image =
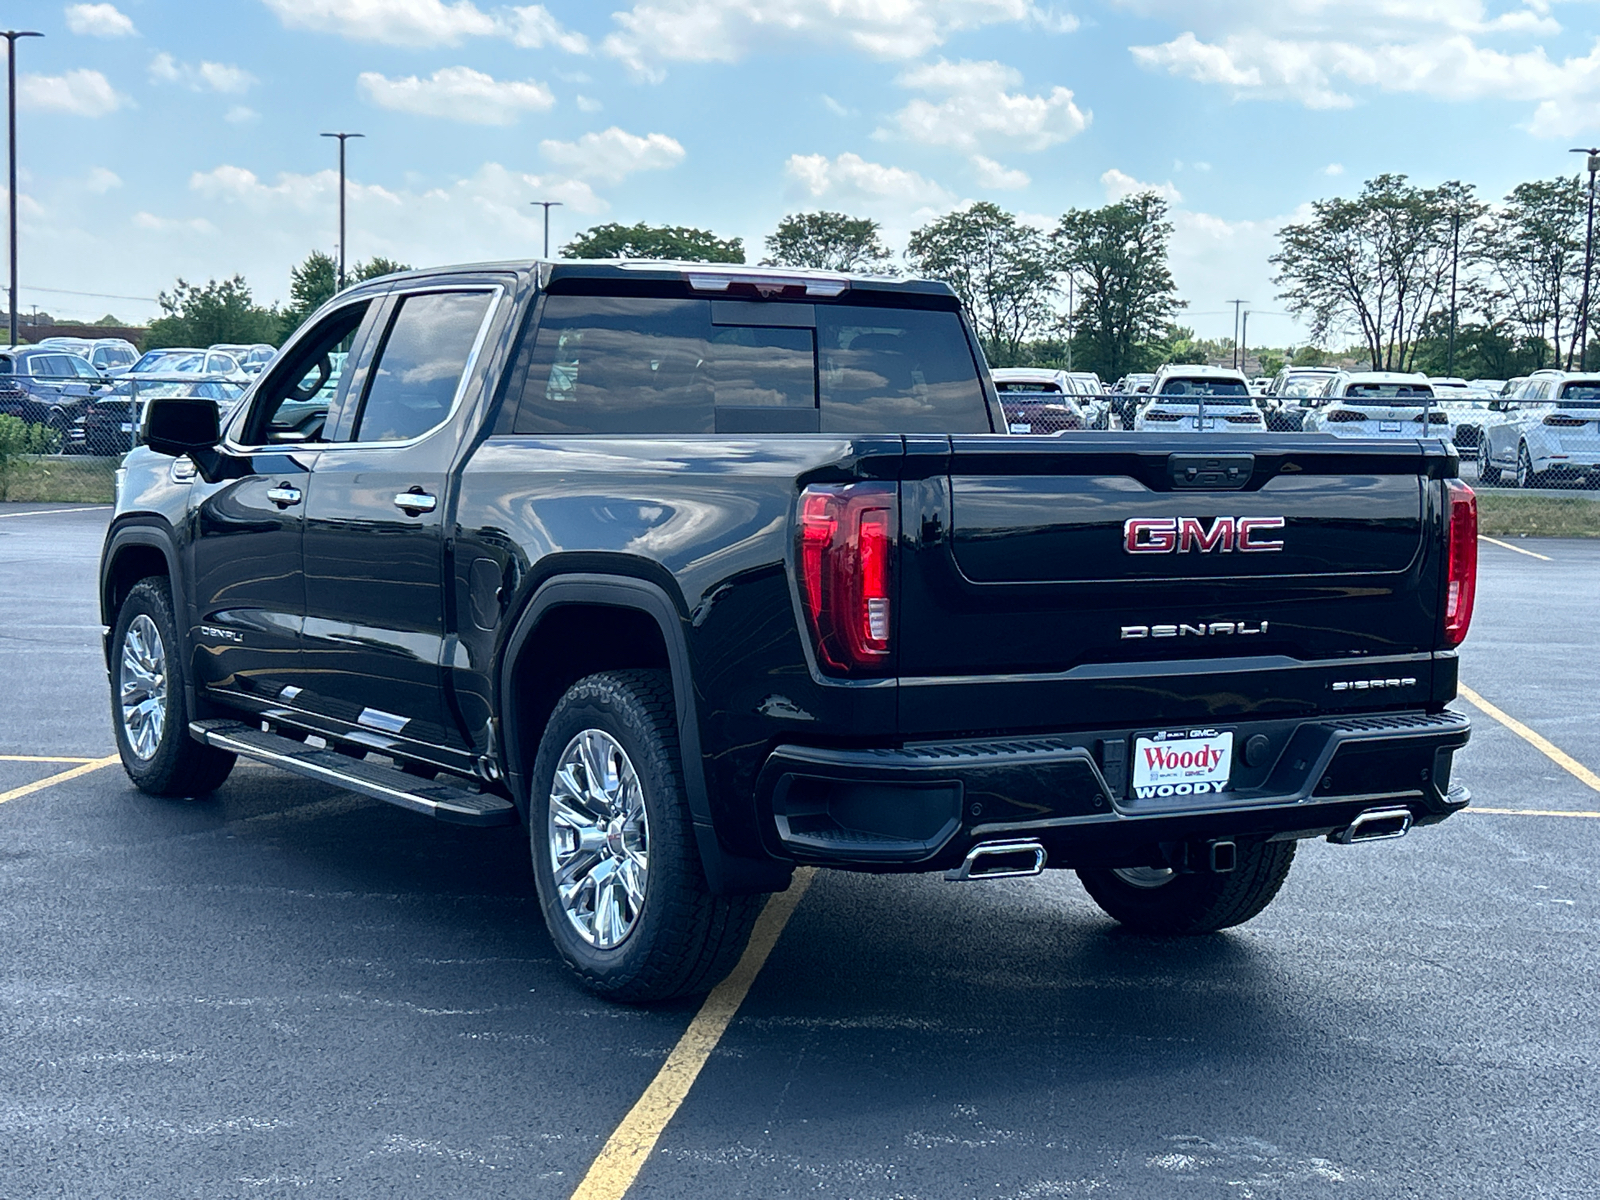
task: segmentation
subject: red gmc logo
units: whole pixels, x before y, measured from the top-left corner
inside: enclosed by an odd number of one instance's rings
[[[1127,520],[1124,525],[1125,550],[1131,554],[1164,554],[1197,550],[1201,552],[1276,552],[1284,550],[1282,539],[1269,539],[1262,536],[1263,531],[1284,529],[1286,522],[1284,517],[1221,517],[1214,518],[1209,529],[1199,517],[1137,518]]]

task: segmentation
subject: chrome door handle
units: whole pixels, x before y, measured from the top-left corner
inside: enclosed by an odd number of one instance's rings
[[[302,500],[302,493],[300,489],[284,484],[267,490],[266,495],[267,499],[281,507],[285,507],[297,504]]]
[[[407,492],[398,494],[394,498],[394,505],[412,515],[433,511],[437,504],[436,496],[419,492]]]

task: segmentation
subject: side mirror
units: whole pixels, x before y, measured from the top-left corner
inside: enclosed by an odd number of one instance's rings
[[[201,398],[163,397],[149,401],[145,410],[142,434],[142,441],[158,454],[176,457],[214,449],[221,440],[218,410],[214,401]]]

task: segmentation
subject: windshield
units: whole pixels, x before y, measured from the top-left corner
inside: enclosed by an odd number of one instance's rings
[[[1327,385],[1327,377],[1302,377],[1289,379],[1284,386],[1281,395],[1292,398],[1302,398],[1322,395]]]
[[[1351,403],[1360,404],[1421,405],[1432,396],[1431,388],[1425,384],[1369,382],[1348,384],[1344,398]]]

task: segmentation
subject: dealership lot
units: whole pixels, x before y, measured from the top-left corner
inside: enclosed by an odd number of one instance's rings
[[[1017,1197],[1581,1195],[1593,1190],[1593,1113],[1600,1110],[1600,1004],[1594,995],[1596,886],[1600,793],[1511,729],[1463,701],[1477,730],[1457,769],[1480,807],[1573,816],[1471,812],[1397,842],[1347,848],[1306,843],[1280,899],[1253,923],[1218,938],[1162,941],[1120,933],[1066,875],[977,885],[822,873],[810,887],[734,1020],[634,1184],[633,1196]],[[112,749],[92,579],[108,511],[0,504],[0,797],[0,902],[0,1196],[569,1196],[691,1022],[695,1004],[641,1011],[605,1006],[568,981],[539,922],[521,830],[460,830],[248,763],[209,801],[157,801],[133,791],[117,766],[96,766]],[[1593,683],[1600,542],[1484,544],[1479,610],[1462,674],[1475,693],[1595,771],[1600,705]]]

